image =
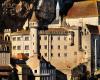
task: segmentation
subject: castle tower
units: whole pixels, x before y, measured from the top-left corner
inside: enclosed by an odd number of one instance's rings
[[[4,40],[6,41],[10,41],[11,29],[5,29],[4,32]]]
[[[35,12],[33,12],[32,17],[29,23],[30,31],[30,36],[31,40],[30,38],[31,42],[30,44],[31,46],[31,51],[32,55],[39,53],[38,52],[38,26],[37,19],[35,15]]]

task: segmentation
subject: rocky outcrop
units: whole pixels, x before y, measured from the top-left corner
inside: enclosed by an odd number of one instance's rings
[[[23,25],[27,19],[31,19],[32,13],[34,11],[36,12],[36,16],[39,22],[40,23],[42,23],[40,24],[44,23],[48,24],[52,22],[52,21],[55,17],[56,12],[56,8],[57,0],[41,0],[42,2],[41,6],[39,3],[40,3],[40,0],[0,0],[0,30],[2,30],[4,28],[10,28],[14,30],[14,29],[19,28],[19,29],[22,28]],[[65,2],[69,0],[59,0],[61,4],[59,5],[61,6],[65,4],[67,3]],[[62,8],[66,8],[64,6],[60,9],[62,9],[61,13],[63,10],[67,10]]]

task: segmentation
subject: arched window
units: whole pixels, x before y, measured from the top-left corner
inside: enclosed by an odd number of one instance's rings
[[[10,41],[10,38],[7,34],[5,37],[5,41]]]
[[[5,37],[5,41],[7,41],[7,37]]]
[[[10,41],[10,37],[8,35],[8,41]]]

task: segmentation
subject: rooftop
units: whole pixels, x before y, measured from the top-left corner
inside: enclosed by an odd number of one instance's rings
[[[39,30],[40,34],[44,34],[46,33],[49,34],[47,33],[52,34],[63,34],[61,33],[66,34],[67,32],[67,30],[63,28],[49,28],[46,30]],[[22,30],[15,32],[11,33],[12,36],[23,35],[29,35],[30,31],[31,30]]]
[[[67,32],[67,30],[63,28],[50,28],[47,30],[40,30],[40,34],[66,34]]]
[[[38,55],[35,55],[31,57],[26,61],[26,64],[32,69],[34,69],[38,67],[40,63],[40,61],[37,56]],[[35,63],[34,64],[34,62],[35,62]]]
[[[15,56],[12,57],[15,59],[20,59],[18,60],[23,59],[29,59],[27,58],[29,57],[22,53],[20,53]]]
[[[12,36],[15,35],[13,36],[18,35],[29,35],[30,31],[28,30],[22,30],[15,32],[11,33]]]
[[[98,7],[97,2],[99,5],[100,2],[90,1],[84,1],[80,2],[74,2],[73,5],[69,10],[65,18],[77,18],[75,17],[79,18],[86,17],[95,16],[99,16],[99,12],[100,13],[98,10],[99,6]]]

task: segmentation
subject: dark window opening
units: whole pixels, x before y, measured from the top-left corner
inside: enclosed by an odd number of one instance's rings
[[[58,45],[58,49],[60,49],[60,45]]]
[[[44,48],[47,49],[47,45],[45,45]]]
[[[53,45],[51,45],[51,49],[53,49]]]
[[[85,49],[87,49],[87,46],[85,46]]]
[[[60,40],[60,37],[58,37],[58,40]]]
[[[77,52],[74,52],[74,55],[77,55]]]
[[[53,57],[53,53],[51,53],[51,57]]]
[[[67,45],[64,45],[64,49],[67,49]]]
[[[58,57],[60,57],[60,53],[58,53]]]
[[[18,37],[17,40],[20,41],[21,39],[21,37]]]
[[[65,58],[67,55],[67,53],[64,53]]]
[[[21,46],[17,46],[17,49],[20,50],[21,50]]]
[[[37,73],[37,70],[34,70],[34,73]]]
[[[47,36],[46,37],[45,35],[44,40],[47,40]]]
[[[29,37],[25,37],[25,40],[28,41],[29,39]]]
[[[46,56],[44,57],[47,57],[47,53],[43,54]]]

